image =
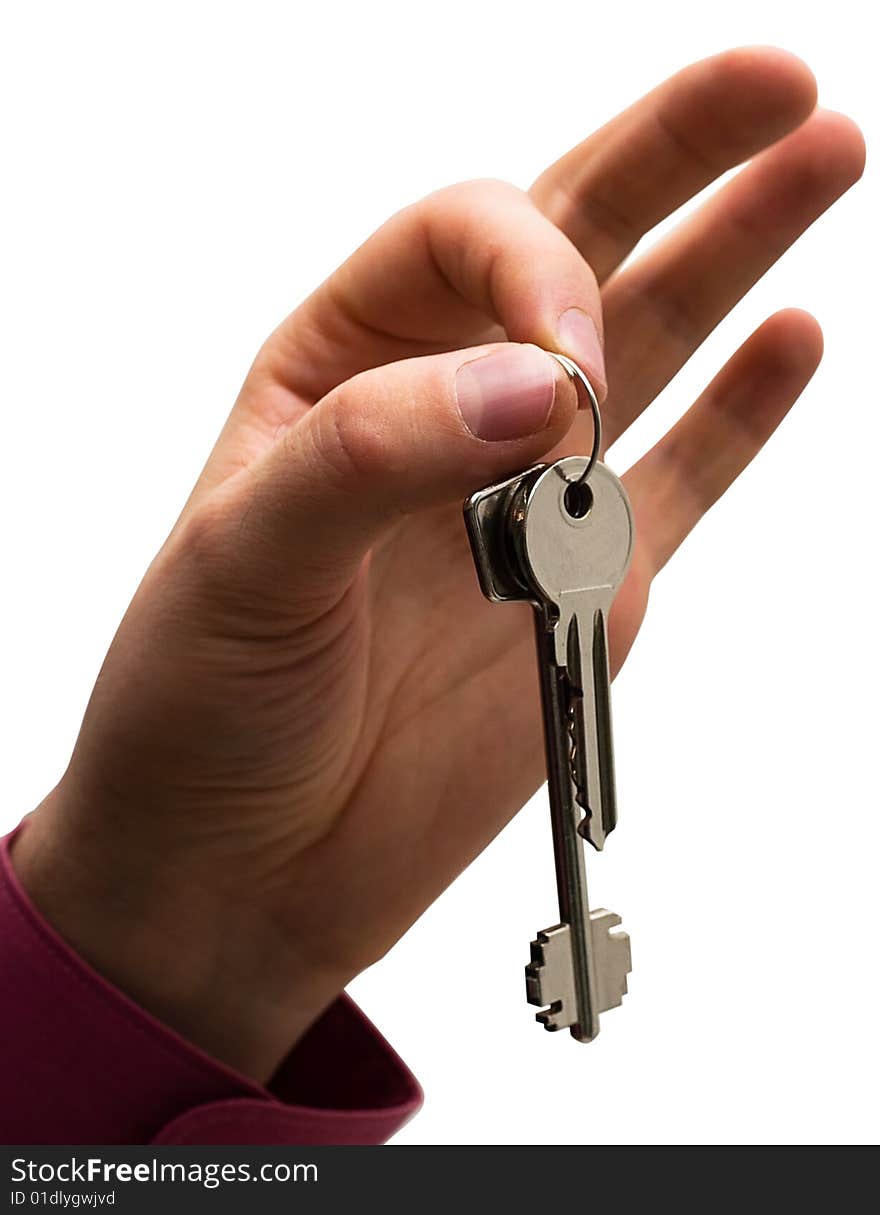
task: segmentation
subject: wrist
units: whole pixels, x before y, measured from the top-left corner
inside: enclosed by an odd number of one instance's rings
[[[350,976],[329,972],[301,953],[262,907],[243,871],[233,887],[210,888],[172,848],[134,839],[123,818],[84,829],[82,822],[97,824],[97,817],[74,815],[63,781],[27,819],[12,848],[12,862],[25,889],[39,911],[90,965],[146,1010],[202,1049],[255,1080],[264,1084],[304,1031],[337,996]]]

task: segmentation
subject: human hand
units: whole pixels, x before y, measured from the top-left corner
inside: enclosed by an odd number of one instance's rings
[[[543,752],[529,609],[497,611],[481,600],[460,516],[465,494],[541,458],[590,448],[590,417],[576,414],[575,390],[553,360],[525,342],[567,353],[583,366],[601,393],[606,442],[613,443],[775,259],[862,172],[862,140],[848,119],[814,110],[814,82],[802,64],[779,51],[730,51],[684,70],[549,168],[526,195],[498,182],[469,183],[432,196],[395,216],[283,323],[261,351],[186,507],[125,614],[95,687],[69,768],[17,841],[14,861],[38,905],[97,968],[187,1037],[259,1080],[267,1077],[301,1031],[357,972],[381,956],[522,805],[543,780]],[[638,550],[610,621],[612,666],[618,669],[639,628],[652,578],[770,435],[819,364],[822,336],[810,316],[789,310],[771,318],[739,349],[687,415],[624,477],[636,515]],[[722,172],[752,156],[757,158],[647,254],[618,269],[640,237]]]

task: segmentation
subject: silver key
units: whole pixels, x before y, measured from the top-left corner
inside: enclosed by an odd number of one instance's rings
[[[631,963],[628,935],[616,930],[621,919],[603,909],[589,910],[582,840],[586,838],[599,851],[616,822],[607,647],[607,619],[613,598],[627,571],[632,554],[633,520],[626,494],[618,478],[603,464],[595,464],[585,485],[577,482],[587,463],[583,458],[569,457],[548,466],[541,466],[472,495],[465,505],[465,518],[482,590],[493,601],[529,600],[535,609],[536,637],[544,719],[548,780],[561,924],[537,935],[526,971],[527,999],[544,1009],[536,1018],[550,1030],[568,1027],[576,1039],[589,1042],[599,1031],[599,1013],[621,1004]]]

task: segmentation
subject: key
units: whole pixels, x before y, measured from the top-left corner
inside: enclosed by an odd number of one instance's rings
[[[585,838],[599,851],[617,822],[611,731],[607,631],[608,612],[630,564],[634,534],[631,510],[621,482],[605,465],[596,462],[585,484],[578,483],[587,460],[569,457],[477,492],[465,504],[465,520],[482,590],[493,602],[529,601],[534,609],[546,749],[548,784],[561,924],[537,935],[526,971],[527,999],[544,1010],[536,1017],[548,1030],[567,1028],[580,1041],[591,1041],[599,1031],[599,1013],[621,1004],[631,964],[629,937],[619,929],[620,918],[604,909],[589,910],[583,844]]]
[[[521,488],[513,505],[516,524],[514,535],[527,583],[537,592],[539,660],[542,672],[559,674],[563,687],[546,689],[545,699],[560,700],[571,738],[569,770],[572,796],[585,812],[579,831],[599,851],[617,821],[610,711],[610,678],[608,665],[607,618],[615,595],[630,565],[634,535],[631,509],[622,484],[606,465],[596,464],[588,481],[582,485],[577,480],[585,461],[572,457],[556,462],[538,476],[530,489]]]

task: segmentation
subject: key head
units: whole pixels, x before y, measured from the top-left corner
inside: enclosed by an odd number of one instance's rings
[[[475,492],[464,502],[464,520],[481,588],[485,596],[493,602],[523,601],[534,597],[524,581],[519,556],[515,549],[510,507],[547,466],[541,465],[528,470],[504,481]]]
[[[587,462],[583,457],[566,457],[546,467],[519,489],[512,508],[519,525],[514,530],[523,567],[530,582],[542,600],[558,606],[564,597],[590,591],[607,591],[612,598],[628,571],[634,544],[634,524],[630,504],[622,483],[606,465],[597,462],[583,487],[576,483]]]

